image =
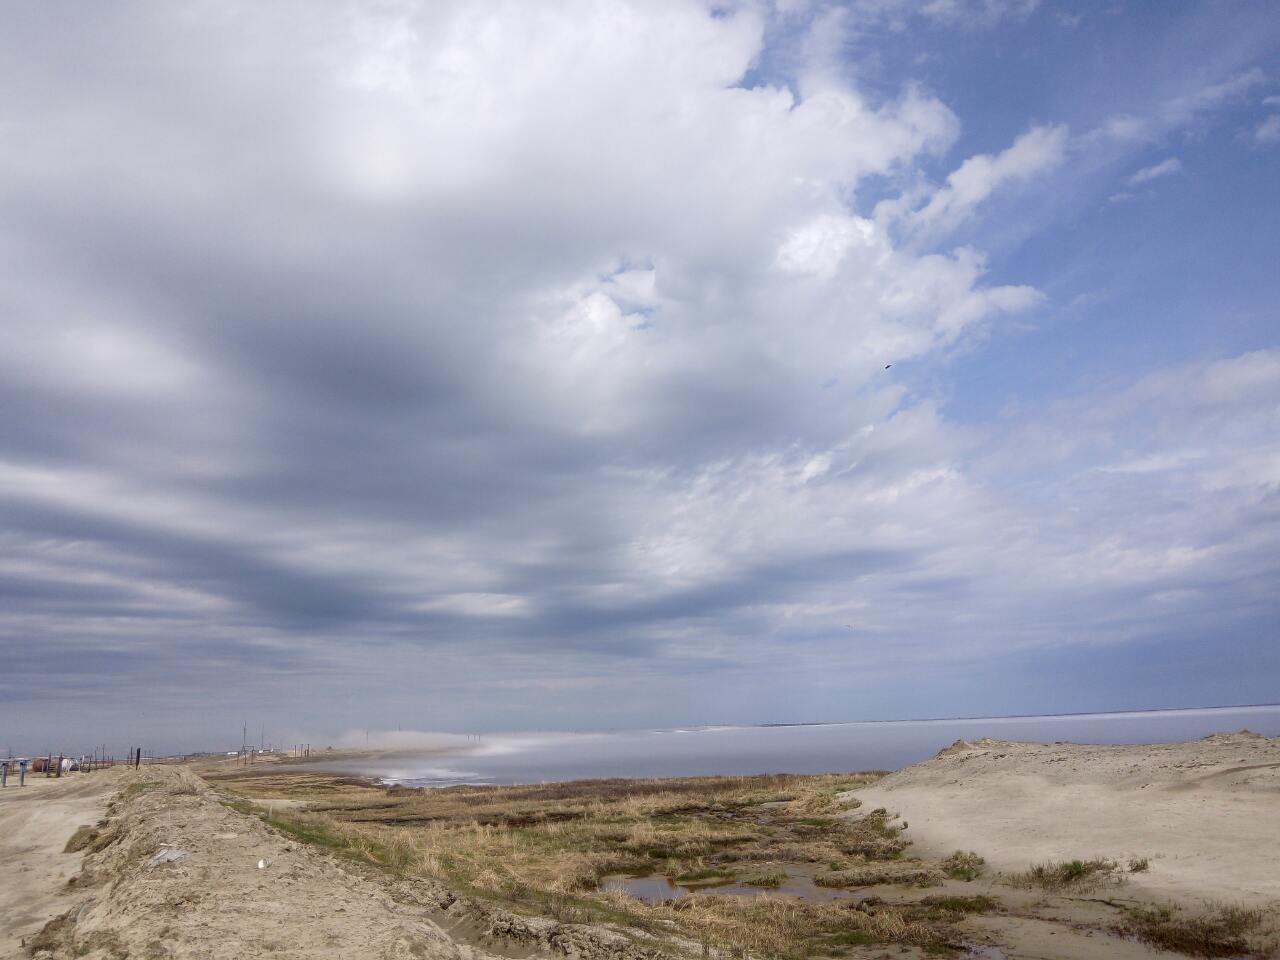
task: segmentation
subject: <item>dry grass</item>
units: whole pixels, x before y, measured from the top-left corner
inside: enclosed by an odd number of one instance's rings
[[[836,878],[851,885],[936,882],[942,875],[936,868],[901,859],[907,843],[895,818],[882,808],[862,814],[842,793],[874,781],[879,775],[729,777],[668,780],[604,780],[516,787],[467,786],[425,791],[382,788],[357,781],[278,771],[211,774],[210,781],[255,800],[308,799],[306,811],[289,810],[263,819],[297,838],[402,875],[436,878],[462,893],[564,920],[613,922],[644,930],[675,929],[712,947],[790,957],[836,952],[858,943],[893,942],[940,950],[960,942],[952,925],[964,912],[921,903],[887,904],[873,898],[860,904],[803,902],[792,897],[693,895],[653,907],[622,894],[598,892],[603,876],[661,874],[689,887],[735,879],[766,891],[786,882],[786,864],[837,864]]]
[[[956,930],[924,908],[907,904],[887,905],[873,899],[858,903],[857,908],[829,903],[811,903],[790,899],[693,896],[654,908],[656,917],[676,922],[685,932],[704,943],[723,950],[783,957],[811,956],[843,945],[881,943],[911,944],[936,952],[958,947],[962,939]]]
[[[890,884],[929,887],[941,883],[944,874],[934,866],[919,863],[872,862],[832,871],[815,877],[814,881],[817,886],[840,888],[852,888]]]
[[[1275,911],[1220,904],[1211,906],[1203,913],[1191,916],[1175,906],[1135,907],[1127,909],[1125,919],[1117,928],[1118,932],[1138,938],[1154,946],[1200,957],[1273,956],[1280,946],[1276,938],[1277,915]]]
[[[952,879],[967,881],[972,881],[982,874],[985,868],[985,859],[971,851],[961,851],[957,850],[940,864],[943,871]]]
[[[1026,872],[1010,875],[1010,882],[1017,886],[1036,887],[1050,891],[1084,892],[1106,884],[1117,884],[1124,881],[1120,866],[1116,861],[1106,858],[1095,858],[1087,860],[1076,859],[1068,861],[1052,862],[1034,865]]]

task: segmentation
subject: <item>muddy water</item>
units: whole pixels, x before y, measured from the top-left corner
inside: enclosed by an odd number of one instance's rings
[[[733,881],[715,884],[702,883],[682,885],[663,875],[633,876],[618,875],[604,878],[600,885],[601,892],[622,892],[651,904],[656,904],[695,893],[724,896],[779,896],[792,897],[812,902],[823,902],[856,898],[858,895],[851,891],[817,886],[809,876],[787,870],[787,880],[777,887],[761,887]]]

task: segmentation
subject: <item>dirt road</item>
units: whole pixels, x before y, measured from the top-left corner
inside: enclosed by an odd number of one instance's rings
[[[26,786],[18,788],[15,775],[0,794],[0,912],[4,922],[0,930],[0,959],[22,957],[22,940],[38,931],[49,919],[69,908],[76,896],[66,888],[66,881],[79,871],[83,853],[63,853],[67,841],[80,825],[96,823],[102,817],[108,797],[118,787],[117,776],[109,770],[90,774],[72,773],[57,779],[28,774]]]

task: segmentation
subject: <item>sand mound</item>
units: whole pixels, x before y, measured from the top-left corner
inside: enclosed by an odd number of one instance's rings
[[[351,865],[270,829],[260,819],[228,807],[203,781],[182,768],[151,768],[135,774],[92,837],[81,837],[92,852],[73,885],[80,895],[80,903],[49,924],[29,945],[36,958],[107,960],[121,957],[224,958],[273,957],[288,960],[353,957],[393,960],[483,960],[502,955],[647,960],[653,956],[607,930],[515,917],[454,896],[437,884],[361,876]],[[463,927],[471,937],[455,936]]]
[[[1276,838],[1280,836],[1280,740],[1242,731],[1186,743],[1128,746],[1029,743],[997,740],[958,741],[932,759],[897,772],[857,795],[867,807],[885,806],[908,820],[916,854],[943,854],[956,849],[973,849],[1000,870],[1022,870],[1033,862],[1092,857],[1149,858],[1149,870],[1130,879],[1145,892],[1187,901],[1208,897],[1255,902],[1280,900],[1280,872],[1275,869]]]

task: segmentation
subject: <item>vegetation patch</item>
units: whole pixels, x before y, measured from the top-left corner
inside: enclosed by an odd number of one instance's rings
[[[226,771],[209,778],[235,795],[222,802],[296,839],[399,876],[434,878],[460,894],[567,922],[606,922],[645,935],[676,932],[731,954],[754,953],[786,958],[838,953],[871,943],[911,945],[930,952],[947,951],[964,943],[954,924],[975,911],[929,904],[806,900],[786,894],[727,895],[696,892],[666,903],[649,904],[623,893],[601,891],[603,877],[662,873],[688,889],[738,881],[766,891],[786,887],[786,864],[839,864],[842,868],[819,881],[831,886],[937,883],[943,875],[934,865],[901,858],[908,844],[896,816],[881,808],[865,813],[841,793],[875,781],[876,776],[845,775],[688,778],[676,780],[606,780],[506,787],[484,785],[410,791],[306,773]],[[299,799],[309,803],[271,814],[250,800]]]
[[[789,877],[785,872],[774,872],[745,878],[742,882],[747,885],[760,888],[777,888],[782,886]]]
[[[973,896],[944,896],[924,898],[921,902],[926,906],[946,914],[964,915],[969,914],[981,914],[990,912],[999,908],[999,902],[992,897],[981,895]]]
[[[937,869],[921,862],[907,863],[886,862],[860,864],[816,876],[814,881],[817,886],[833,888],[853,888],[880,885],[934,886],[941,882],[943,874]]]
[[[1075,859],[1067,861],[1051,862],[1035,865],[1025,872],[1013,875],[1009,878],[1014,885],[1039,888],[1050,891],[1070,890],[1078,892],[1092,889],[1104,884],[1122,882],[1123,877],[1117,862],[1108,858],[1095,858],[1087,860]]]
[[[942,869],[950,879],[965,881],[972,881],[982,874],[985,868],[985,859],[971,851],[957,851],[940,863]]]
[[[1134,937],[1154,946],[1198,957],[1232,957],[1250,955],[1271,955],[1278,949],[1274,933],[1265,930],[1268,913],[1262,910],[1231,905],[1215,905],[1203,914],[1190,915],[1175,906],[1133,907],[1127,909],[1125,919],[1117,928],[1118,932]]]

